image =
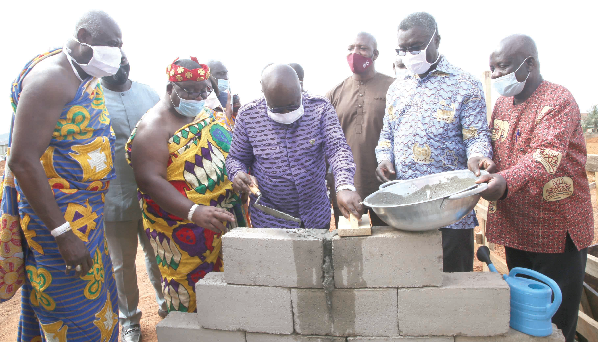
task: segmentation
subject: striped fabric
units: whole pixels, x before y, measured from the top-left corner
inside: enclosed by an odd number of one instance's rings
[[[50,232],[32,209],[16,180],[15,185],[18,192],[18,219],[28,245],[24,249],[26,277],[22,292],[22,310],[18,336],[18,341],[118,341],[118,314],[116,289],[108,249],[104,236],[104,223],[103,219],[104,197],[111,179],[115,177],[113,166],[114,135],[111,131],[110,121],[105,107],[102,88],[97,78],[88,78],[82,82],[73,101],[66,105],[57,123],[49,146],[42,156],[41,161],[58,205],[77,236],[84,241],[91,254],[93,266],[86,275],[75,277],[75,271],[65,274],[66,265]],[[16,113],[23,79],[34,66],[43,59],[59,54],[61,48],[37,57],[31,61],[13,84],[11,98]],[[36,134],[33,126],[30,134]]]
[[[327,158],[332,168],[337,186],[346,184],[353,185],[355,166],[351,150],[347,143],[335,111],[331,104],[324,98],[303,93],[303,104],[305,113],[300,119],[289,125],[277,123],[267,116],[265,98],[253,101],[240,109],[235,126],[232,145],[226,163],[229,179],[233,180],[237,172],[250,172],[258,179],[258,185],[263,195],[259,203],[300,218],[306,228],[329,228],[331,213],[325,178]],[[301,224],[273,217],[250,206],[251,221],[254,228],[298,228]]]

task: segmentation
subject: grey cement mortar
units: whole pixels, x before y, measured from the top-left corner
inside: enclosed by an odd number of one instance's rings
[[[444,197],[460,192],[475,185],[475,179],[469,178],[460,178],[455,176],[450,178],[445,182],[434,184],[429,184],[408,195],[404,196],[388,192],[379,192],[372,197],[369,201],[372,205],[388,206],[389,205],[402,205],[421,202]]]
[[[328,315],[334,322],[334,318],[332,309],[332,292],[334,289],[335,282],[334,279],[334,274],[332,237],[337,235],[335,231],[333,234],[328,234],[323,242],[323,252],[322,279],[322,283],[326,296],[326,301],[328,313]]]
[[[479,337],[455,336],[455,342],[565,342],[565,339],[560,329],[557,328],[556,325],[552,324],[553,328],[553,331],[551,335],[546,337],[539,337],[531,336],[515,330],[510,328],[506,335],[488,337]]]

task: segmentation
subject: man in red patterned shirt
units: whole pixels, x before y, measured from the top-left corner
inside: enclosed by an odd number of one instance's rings
[[[594,226],[590,193],[585,168],[587,152],[580,122],[580,112],[577,104],[571,93],[562,86],[543,80],[535,43],[529,36],[513,35],[504,39],[490,57],[490,66],[495,89],[502,95],[496,102],[490,123],[492,130],[492,142],[497,173],[482,177],[478,182],[489,182],[489,188],[481,195],[491,202],[488,211],[487,238],[491,241],[505,246],[508,268],[521,267],[535,270],[555,280],[563,293],[563,302],[552,320],[563,332],[567,341],[574,341],[578,312],[587,257],[587,247],[592,243]]]

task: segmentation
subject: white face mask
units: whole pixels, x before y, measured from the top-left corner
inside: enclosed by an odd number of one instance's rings
[[[276,113],[272,113],[268,107],[267,112],[267,113],[270,118],[276,122],[283,124],[291,124],[299,119],[304,113],[304,108],[302,104],[301,104],[299,108],[291,112],[290,112],[283,114]]]
[[[407,51],[405,56],[401,56],[404,65],[412,72],[416,74],[423,74],[429,70],[432,65],[438,61],[440,54],[438,54],[437,60],[432,63],[427,62],[426,53],[427,55],[427,49],[435,35],[436,29],[427,45],[425,49],[421,50],[418,54],[411,54],[411,52]]]
[[[76,38],[72,38],[80,44],[90,47],[93,51],[92,59],[86,64],[78,63],[64,48],[64,51],[70,61],[76,63],[82,68],[84,72],[91,76],[99,78],[116,74],[120,66],[122,55],[120,48],[116,47],[102,46],[92,46],[88,44],[79,42]]]
[[[515,71],[508,74],[500,77],[493,80],[493,86],[497,91],[501,95],[507,97],[515,96],[522,92],[525,86],[525,84],[531,72],[529,72],[525,80],[521,82],[518,81],[515,74],[521,67],[530,56],[528,56]]]

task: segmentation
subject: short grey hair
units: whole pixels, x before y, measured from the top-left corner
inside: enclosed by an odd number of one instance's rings
[[[77,38],[80,29],[84,29],[93,37],[97,37],[101,31],[107,19],[113,22],[113,20],[105,11],[90,11],[84,14],[78,21],[75,28],[74,37]]]
[[[398,29],[403,31],[407,31],[415,26],[419,26],[424,28],[428,34],[432,35],[435,30],[438,35],[437,24],[433,16],[428,13],[424,12],[416,12],[411,14],[410,14],[401,21]]]

